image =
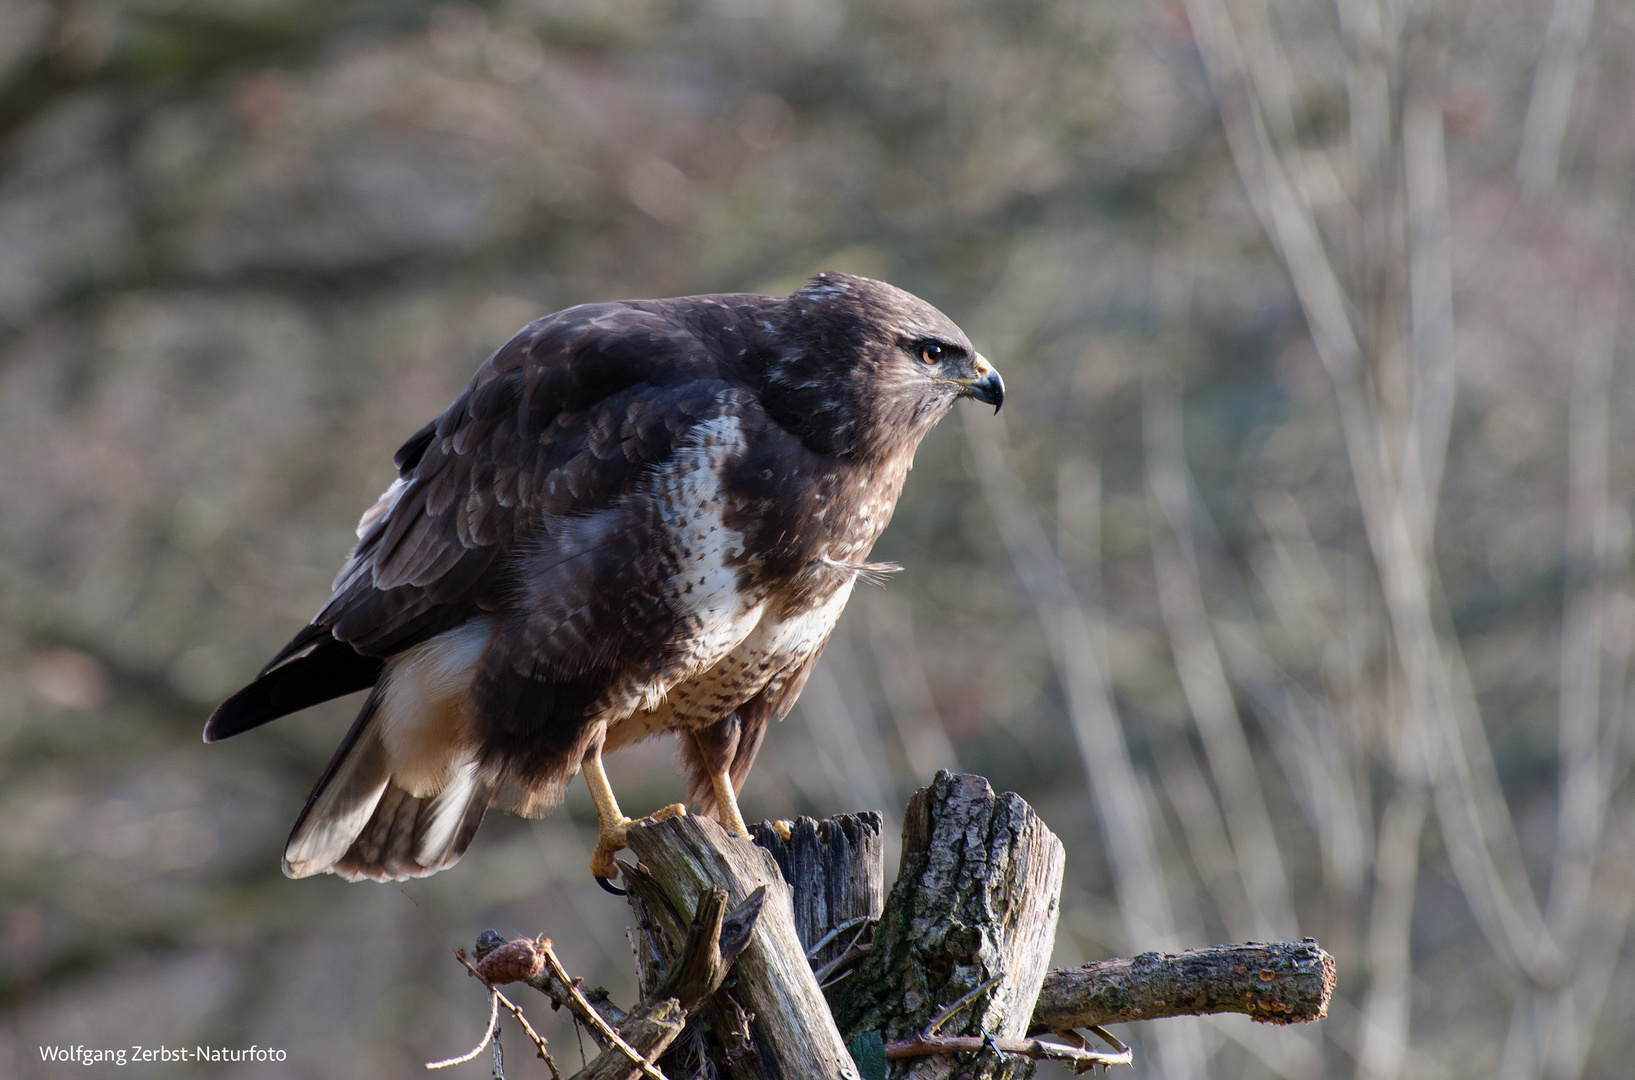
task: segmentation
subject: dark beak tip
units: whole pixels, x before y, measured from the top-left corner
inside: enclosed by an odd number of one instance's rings
[[[968,393],[975,399],[994,406],[996,415],[1002,406],[1005,395],[1003,380],[997,371],[990,371],[985,377],[970,385]]]

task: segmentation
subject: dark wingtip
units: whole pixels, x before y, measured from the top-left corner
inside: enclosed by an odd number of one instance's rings
[[[304,628],[271,659],[257,674],[257,679],[266,676],[276,668],[304,653],[308,653],[325,639],[333,636],[329,628],[310,624]]]
[[[278,709],[268,707],[266,685],[253,682],[218,706],[208,719],[203,730],[203,741],[208,744],[220,742],[260,725],[282,714]]]
[[[330,638],[310,645],[308,651],[264,673],[216,708],[205,724],[204,742],[219,742],[301,709],[375,685],[384,667],[383,659],[360,655],[348,645]]]
[[[208,743],[217,743],[238,733],[244,728],[233,728],[224,731],[224,727],[229,727],[229,714],[244,692],[240,691],[214,710],[207,720],[203,730],[203,742]]]

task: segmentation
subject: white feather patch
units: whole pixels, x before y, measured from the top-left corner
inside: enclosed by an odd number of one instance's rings
[[[465,756],[461,703],[493,631],[493,621],[481,616],[390,658],[381,679],[382,691],[377,724],[393,781],[414,797],[424,798],[442,791]]]
[[[346,852],[366,826],[388,784],[389,776],[376,730],[370,729],[363,734],[302,820],[299,830],[289,841],[284,858],[284,873],[293,878],[302,878],[329,870]]]
[[[449,781],[431,801],[422,813],[422,833],[418,840],[414,858],[423,866],[435,865],[446,856],[464,819],[478,780],[478,770],[476,762],[464,761],[455,768]]]
[[[690,727],[712,723],[765,689],[773,680],[797,670],[829,636],[850,595],[856,578],[852,575],[822,603],[799,614],[778,618],[768,613],[736,647],[711,668],[683,684],[673,687],[667,705],[676,725]],[[621,741],[634,741],[639,733],[634,730]]]
[[[805,657],[820,643],[827,641],[850,596],[858,574],[853,574],[822,603],[802,613],[784,618],[763,620],[753,635],[745,641],[741,651],[764,655],[781,655]]]
[[[407,488],[409,481],[399,477],[389,487],[361,517],[355,533],[361,540],[370,527],[387,514],[395,507],[403,492]]]

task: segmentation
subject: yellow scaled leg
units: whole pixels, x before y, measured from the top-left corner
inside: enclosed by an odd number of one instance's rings
[[[735,792],[728,771],[723,771],[711,777],[717,808],[717,817],[724,829],[731,835],[746,837],[750,835],[737,803]]]
[[[594,875],[603,882],[611,881],[619,873],[613,855],[627,846],[626,837],[630,826],[686,815],[684,804],[671,804],[642,819],[631,819],[623,815],[608,781],[598,752],[585,760],[583,767],[586,779],[598,816],[599,836],[589,865]]]

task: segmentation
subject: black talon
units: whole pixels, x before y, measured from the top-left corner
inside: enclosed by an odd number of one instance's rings
[[[594,879],[602,889],[610,894],[623,897],[627,895],[627,891],[617,886],[612,884],[611,879],[598,875],[593,875]]]

